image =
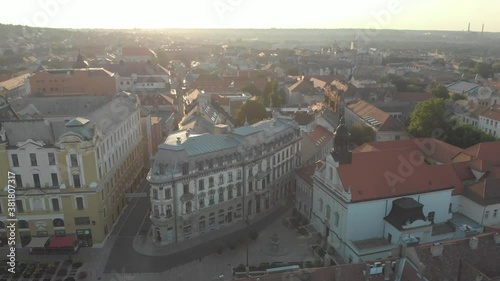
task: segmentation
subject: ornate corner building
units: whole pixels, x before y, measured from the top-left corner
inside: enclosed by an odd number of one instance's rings
[[[160,245],[172,244],[198,237],[202,237],[210,232],[238,224],[244,225],[259,217],[265,216],[295,193],[294,172],[300,163],[300,144],[301,134],[298,125],[290,119],[279,117],[274,119],[265,120],[250,126],[244,126],[231,131],[227,125],[217,125],[214,134],[202,134],[196,135],[187,130],[178,131],[170,135],[164,144],[160,145],[153,165],[147,177],[151,185],[151,218],[153,225],[153,240]]]

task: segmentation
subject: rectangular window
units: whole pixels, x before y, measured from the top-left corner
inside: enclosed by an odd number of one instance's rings
[[[223,202],[224,200],[224,191],[225,190],[221,189],[219,191],[219,203]]]
[[[253,191],[253,183],[251,180],[249,183],[249,189],[248,187],[250,193],[251,192]]]
[[[48,153],[48,157],[49,165],[52,166],[56,165],[55,157],[54,153]]]
[[[52,184],[54,187],[58,187],[59,185],[58,179],[58,175],[55,173],[51,173]]]
[[[16,187],[22,187],[23,185],[21,175],[17,174],[15,175]]]
[[[213,177],[209,177],[209,187],[213,187],[214,185],[214,178]]]
[[[215,193],[211,192],[209,194],[209,203],[210,207],[212,204],[213,206],[215,202],[214,201],[214,194]]]
[[[77,210],[84,210],[84,205],[83,198],[81,197],[77,197],[76,200],[76,204]]]
[[[189,184],[184,184],[183,187],[183,193],[185,194],[189,193]]]
[[[40,188],[41,186],[39,174],[33,174],[33,178],[34,184],[35,187]]]
[[[158,200],[158,190],[157,189],[153,189],[153,196],[152,196],[154,200]]]
[[[202,162],[198,162],[197,164],[198,168],[198,171],[202,171],[203,169],[203,163]]]
[[[13,154],[11,155],[12,163],[13,167],[19,167],[19,163],[18,156],[17,154]]]
[[[208,168],[211,169],[213,168],[214,164],[213,163],[213,159],[209,159],[211,160],[208,160]]]
[[[493,217],[496,218],[497,217],[497,213],[498,211],[496,208],[493,212]]]
[[[166,215],[168,218],[172,217],[172,207],[171,205],[167,205],[166,214]]]
[[[491,212],[487,211],[486,211],[484,215],[484,219],[488,219],[489,217],[489,213]]]
[[[189,172],[189,163],[184,163],[182,167],[182,173],[183,175],[187,175]]]
[[[204,190],[204,179],[200,179],[198,185],[200,191],[203,190]]]
[[[71,167],[78,167],[78,162],[77,155],[75,154],[70,154],[70,157]]]
[[[232,182],[233,180],[233,173],[232,172],[228,172],[228,182]]]
[[[53,211],[60,211],[59,200],[57,198],[53,198],[51,199],[52,207]]]
[[[31,166],[37,166],[37,161],[36,154],[34,153],[30,153],[30,158]]]
[[[19,213],[23,213],[24,211],[23,201],[21,200],[16,200],[16,205],[18,214]]]
[[[73,175],[73,179],[74,185],[75,188],[79,188],[81,187],[80,176],[78,175]]]
[[[223,174],[220,174],[219,177],[219,185],[224,184],[224,178]]]
[[[75,225],[90,225],[90,217],[75,217]]]
[[[166,188],[165,191],[165,198],[167,199],[171,199],[172,195],[171,197],[171,190],[170,188]]]
[[[241,180],[242,176],[242,174],[241,170],[237,170],[237,180]]]
[[[199,208],[204,208],[205,206],[205,202],[204,198],[205,199],[204,197],[200,197],[199,200]]]

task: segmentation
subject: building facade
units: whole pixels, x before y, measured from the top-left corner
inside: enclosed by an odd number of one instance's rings
[[[29,82],[32,95],[55,96],[78,95],[107,95],[111,96],[117,93],[117,85],[116,78],[113,73],[101,68],[80,68],[76,69],[55,69],[47,70],[35,73],[29,78]]]
[[[25,246],[35,236],[42,236],[76,234],[80,246],[99,247],[103,245],[126,204],[125,194],[133,191],[140,180],[143,163],[142,152],[139,102],[138,98],[127,93],[118,93],[111,100],[83,117],[51,116],[41,119],[1,121],[0,137],[1,172],[5,174],[9,171],[15,174],[16,184],[16,201],[18,225],[18,242],[16,246]],[[6,224],[8,200],[7,179],[2,177],[0,197],[0,221]],[[5,237],[5,227],[0,232],[0,236]],[[53,103],[60,102],[60,98],[54,98]]]
[[[193,135],[189,130],[179,131],[169,136],[166,142],[160,145],[152,168],[147,178],[151,185],[151,219],[153,223],[154,239],[156,243],[163,245],[181,242],[193,238],[202,236],[210,232],[232,225],[250,223],[257,216],[264,215],[274,209],[294,192],[294,178],[293,173],[300,160],[297,156],[300,149],[300,129],[291,119],[277,118],[259,122],[251,126],[244,126],[230,131],[228,126],[218,126],[214,134]]]

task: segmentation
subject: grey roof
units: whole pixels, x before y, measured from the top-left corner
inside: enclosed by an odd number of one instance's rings
[[[197,135],[191,136],[184,141],[181,145],[173,145],[164,143],[159,146],[160,149],[177,150],[184,150],[189,156],[198,155],[219,151],[234,148],[236,148],[241,145],[240,142],[232,138],[228,135],[205,134],[201,135]]]
[[[463,81],[459,81],[450,84],[446,86],[448,90],[449,91],[455,93],[467,93],[476,88],[480,87],[480,85]]]
[[[103,105],[85,117],[90,120],[90,121],[99,125],[99,129],[101,130],[103,134],[107,134],[110,131],[117,125],[130,115],[134,110],[139,101],[138,97],[125,92],[122,92],[115,95],[111,101]]]
[[[19,121],[12,121],[2,122],[2,126],[5,130],[8,141],[9,146],[16,146],[19,142],[24,142],[29,139],[36,141],[43,141],[47,145],[53,145],[55,141],[54,132],[50,122],[43,120],[21,120]]]
[[[14,99],[9,101],[13,110],[19,114],[21,118],[61,117],[68,117],[85,116],[111,100],[111,97],[105,96],[74,96],[70,97],[33,97],[18,99]]]

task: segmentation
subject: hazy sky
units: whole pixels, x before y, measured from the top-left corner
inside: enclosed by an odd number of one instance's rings
[[[500,32],[500,0],[323,0],[286,1],[272,0],[142,0],[136,1],[120,0],[2,0],[3,12],[0,18],[1,23],[19,24],[37,26],[81,28],[373,28],[429,30],[466,30],[470,21],[472,30],[479,31],[484,22],[486,31]]]

